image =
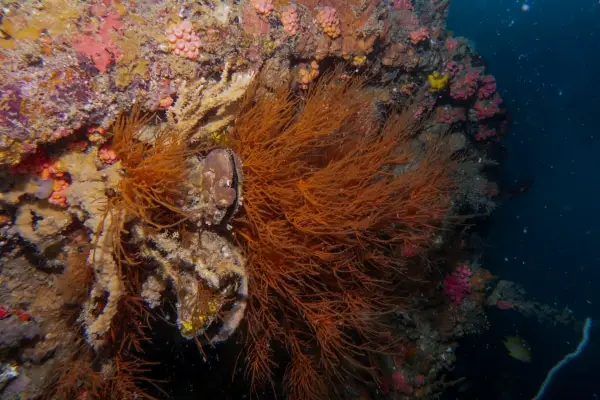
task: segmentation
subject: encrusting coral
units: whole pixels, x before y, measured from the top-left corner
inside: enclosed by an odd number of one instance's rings
[[[250,95],[236,122],[232,137],[233,147],[243,161],[244,181],[244,213],[233,221],[236,235],[248,258],[249,296],[247,322],[247,369],[255,384],[271,381],[275,363],[274,344],[279,343],[289,353],[290,363],[285,373],[285,388],[293,398],[325,398],[332,389],[331,380],[344,382],[359,373],[370,373],[369,354],[377,351],[377,337],[383,330],[383,316],[402,305],[396,290],[402,288],[408,261],[394,255],[394,248],[409,246],[424,249],[433,246],[434,235],[440,231],[452,208],[453,175],[458,165],[441,145],[432,142],[418,152],[412,151],[411,137],[418,131],[410,112],[398,115],[392,113],[384,123],[376,121],[372,93],[363,88],[364,82],[357,78],[344,81],[330,73],[311,88],[304,102],[287,89],[254,100]]]
[[[63,211],[46,205],[30,204],[23,204],[18,210],[13,230],[20,235],[20,237],[34,245],[40,254],[44,254],[49,259],[55,258],[50,254],[46,253],[53,248],[60,249],[64,243],[66,237],[61,235],[66,229],[72,221],[71,215]]]

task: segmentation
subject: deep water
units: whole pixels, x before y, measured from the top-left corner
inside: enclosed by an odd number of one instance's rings
[[[492,216],[483,265],[502,278],[522,283],[531,297],[557,308],[568,307],[579,321],[590,316],[595,322],[590,342],[585,352],[557,374],[544,399],[597,399],[600,395],[600,209],[600,133],[598,121],[600,114],[599,76],[600,68],[600,2],[596,0],[540,0],[528,2],[529,11],[522,11],[523,0],[452,0],[448,27],[457,36],[464,36],[475,42],[477,51],[487,60],[489,72],[496,76],[499,88],[513,120],[513,127],[503,142],[508,153],[505,169],[504,186],[531,179],[534,183],[528,194],[510,200]],[[482,336],[469,339],[459,351],[458,369],[469,381],[451,398],[470,399],[531,399],[548,370],[567,353],[575,349],[582,331],[544,325],[508,311],[492,311],[490,315],[491,330]],[[510,358],[500,342],[505,336],[518,333],[531,344],[533,363],[525,364]]]

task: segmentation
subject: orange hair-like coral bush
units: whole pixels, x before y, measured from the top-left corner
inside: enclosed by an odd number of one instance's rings
[[[105,215],[97,232],[107,229],[112,238],[112,242],[117,263],[124,259],[133,264],[122,244],[120,237],[125,228],[125,223],[132,219],[137,219],[150,227],[162,229],[178,225],[185,221],[188,217],[181,207],[186,194],[184,186],[187,175],[187,158],[195,152],[188,147],[185,136],[176,131],[160,130],[148,141],[139,139],[142,131],[149,121],[149,117],[142,116],[140,109],[135,107],[129,115],[121,115],[112,128],[113,134],[112,148],[121,162],[123,173],[114,194],[108,199]],[[108,220],[108,226],[104,226]]]
[[[130,213],[141,219],[145,223],[155,227],[164,227],[165,222],[164,215],[183,215],[180,202],[184,195],[182,184],[187,176],[187,166],[186,159],[192,152],[188,148],[185,138],[176,131],[159,131],[150,143],[138,139],[143,127],[147,124],[148,119],[141,116],[138,107],[132,111],[131,115],[119,117],[113,128],[113,149],[121,161],[124,171],[123,177],[119,183],[118,189],[122,206]]]
[[[410,138],[416,133],[407,115],[392,115],[383,123],[375,119],[373,95],[360,80],[339,81],[330,75],[322,78],[302,101],[286,88],[253,100],[251,94],[242,107],[232,138],[234,148],[243,162],[244,184],[244,212],[234,221],[237,240],[247,253],[250,294],[247,318],[247,371],[254,385],[272,382],[277,364],[275,349],[283,347],[289,356],[284,377],[285,390],[293,399],[315,399],[329,396],[339,382],[373,372],[367,360],[377,349],[377,339],[384,328],[385,316],[401,304],[402,286],[410,277],[407,260],[397,256],[397,248],[408,244],[426,249],[449,215],[454,187],[452,176],[456,163],[442,147],[432,143],[418,151]]]

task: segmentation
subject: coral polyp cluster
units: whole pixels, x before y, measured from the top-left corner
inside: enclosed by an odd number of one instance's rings
[[[331,7],[325,7],[320,9],[317,15],[317,20],[323,30],[323,32],[333,39],[339,37],[341,33],[340,26],[340,20],[338,16],[335,8]]]
[[[291,36],[297,34],[300,28],[299,25],[299,20],[297,11],[297,7],[291,6],[281,12],[281,21],[286,32]]]
[[[169,46],[172,52],[176,55],[191,59],[198,58],[200,47],[200,39],[197,34],[193,30],[193,26],[189,21],[185,21],[177,25],[171,27],[166,31],[167,37],[168,35]]]

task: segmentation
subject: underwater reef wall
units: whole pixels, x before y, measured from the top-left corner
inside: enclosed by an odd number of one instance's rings
[[[142,354],[158,325],[170,322],[178,339],[194,342],[202,354],[242,340],[246,374],[235,375],[253,391],[264,390],[303,399],[392,396],[429,398],[451,384],[442,377],[453,361],[447,350],[456,346],[454,338],[485,328],[482,310],[492,276],[476,262],[479,247],[471,245],[466,222],[489,215],[499,200],[499,189],[490,178],[498,139],[508,130],[507,116],[493,78],[466,39],[453,37],[444,29],[448,0],[276,1],[48,0],[17,2],[5,0],[0,18],[0,175],[0,252],[2,265],[0,299],[3,336],[0,353],[2,398],[111,399],[166,397],[160,382],[151,383],[152,362]]]

